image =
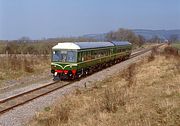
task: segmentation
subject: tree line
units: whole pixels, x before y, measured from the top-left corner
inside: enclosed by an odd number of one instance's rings
[[[142,46],[145,42],[146,41],[144,37],[140,35],[137,35],[132,31],[128,29],[125,29],[121,28],[116,31],[112,31],[107,34],[106,37],[108,41],[128,41],[132,43],[133,45],[138,46]]]
[[[93,41],[95,42],[98,41],[98,40],[91,38],[78,37],[60,38],[53,38],[38,40],[32,40],[28,37],[23,37],[18,40],[10,41],[0,41],[0,54],[36,54],[36,55],[40,54],[44,54],[46,55],[51,53],[51,50],[53,46],[60,42],[72,42]],[[135,46],[142,46],[145,42],[158,43],[162,41],[158,36],[155,36],[148,40],[145,39],[142,35],[138,35],[133,32],[132,30],[120,28],[116,31],[112,31],[106,34],[105,40],[103,41],[128,41],[132,43],[134,47]],[[171,35],[169,39],[170,43],[171,42],[177,41],[177,35]]]
[[[30,40],[30,39],[26,37],[22,37],[22,38],[18,40],[8,41],[1,41],[0,44],[0,54],[30,54],[41,55],[39,54],[47,55],[51,54],[51,50],[53,46],[60,42],[74,42],[91,41],[97,41],[93,39],[91,39],[78,37],[62,38],[56,38],[40,40]]]

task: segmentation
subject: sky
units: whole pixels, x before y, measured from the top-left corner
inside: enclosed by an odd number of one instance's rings
[[[119,28],[138,29],[154,29],[152,30],[162,29],[166,30],[173,29],[180,29],[180,0],[0,0],[0,40],[9,40],[18,39],[24,36],[30,37],[32,39],[37,39],[59,37],[65,37],[78,36],[86,34],[90,34],[105,33]]]

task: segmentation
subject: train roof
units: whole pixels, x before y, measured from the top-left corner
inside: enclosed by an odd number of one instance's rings
[[[112,42],[115,46],[119,46],[132,45],[130,42],[126,41],[112,41]]]
[[[77,44],[81,49],[94,48],[99,48],[106,47],[115,46],[110,42],[75,42],[75,44]]]
[[[114,44],[110,42],[68,42],[64,43],[58,43],[58,45],[54,46],[53,49],[83,49],[94,48],[98,48],[109,47],[114,46]]]
[[[83,49],[98,48],[108,47],[117,46],[121,46],[130,45],[132,44],[127,41],[113,41],[111,42],[72,42],[58,43],[59,44],[55,46],[51,49]]]

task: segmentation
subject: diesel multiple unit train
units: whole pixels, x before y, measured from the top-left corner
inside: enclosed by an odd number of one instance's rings
[[[52,52],[51,73],[53,73],[54,77],[54,78],[67,79],[76,79],[81,77],[82,76],[89,74],[117,63],[123,60],[128,59],[131,53],[132,48],[132,44],[127,41],[114,41],[110,42],[73,42],[59,43],[55,46],[52,48]]]

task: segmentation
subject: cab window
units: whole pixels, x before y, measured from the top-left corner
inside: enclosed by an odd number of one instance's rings
[[[57,51],[53,51],[52,58],[53,61],[58,62],[76,62],[77,60],[75,59],[77,59],[76,55],[76,51],[61,50],[55,50]]]

